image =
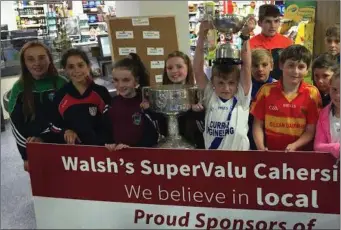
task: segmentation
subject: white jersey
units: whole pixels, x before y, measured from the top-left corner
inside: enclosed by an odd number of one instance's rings
[[[233,150],[249,150],[250,146],[247,134],[248,132],[248,125],[249,109],[251,97],[251,92],[252,86],[246,97],[240,82],[238,86],[238,91],[234,97],[225,102],[222,101],[216,94],[211,83],[208,84],[204,92],[204,105],[206,109],[205,120],[205,130],[204,134],[205,148],[208,149]]]

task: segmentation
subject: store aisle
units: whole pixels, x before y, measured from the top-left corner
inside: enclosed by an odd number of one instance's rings
[[[36,227],[33,204],[30,185],[29,175],[23,169],[22,161],[16,147],[15,141],[10,128],[10,124],[6,123],[6,132],[1,132],[1,229],[35,229]]]

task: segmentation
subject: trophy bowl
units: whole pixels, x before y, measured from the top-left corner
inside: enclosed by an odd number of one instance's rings
[[[155,112],[161,113],[167,115],[173,115],[171,114],[177,115],[184,112],[188,111],[191,107],[191,105],[195,103],[197,91],[197,87],[193,86],[185,85],[169,84],[171,85],[160,85],[149,87],[143,87],[143,93],[144,97],[147,97],[150,104],[150,108]]]
[[[231,32],[232,33],[236,33],[240,31],[244,25],[246,21],[246,17],[234,14],[226,14],[228,15],[216,16],[215,16],[213,20],[213,24],[218,31],[220,32],[227,33]]]
[[[167,120],[167,127],[168,133],[167,137],[159,139],[159,144],[155,147],[160,148],[187,149],[192,149],[196,147],[189,143],[179,134],[179,126],[177,118],[183,113],[191,109],[192,104],[195,104],[199,100],[201,91],[200,92],[196,86],[171,84],[173,85],[160,85],[148,87],[143,87],[142,92],[143,98],[147,99],[150,105],[150,109],[155,112],[160,113],[166,116]]]
[[[243,27],[246,22],[248,17],[244,17],[239,15],[233,14],[228,14],[224,15],[216,15],[213,19],[213,24],[216,29],[221,33],[225,33],[226,38],[227,42],[224,44],[219,45],[216,51],[216,59],[213,63],[228,64],[241,64],[241,56],[240,51],[237,46],[233,42],[233,34],[238,33]]]

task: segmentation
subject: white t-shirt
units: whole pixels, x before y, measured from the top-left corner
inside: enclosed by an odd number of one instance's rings
[[[249,150],[250,144],[247,136],[248,130],[248,125],[249,109],[251,97],[251,92],[252,86],[246,97],[240,82],[238,86],[238,91],[234,97],[224,103],[216,94],[211,83],[208,83],[205,89],[203,103],[206,109],[205,120],[205,130],[204,134],[205,148],[209,150],[211,145],[216,146],[210,149],[231,150]],[[230,113],[230,121],[227,120]],[[234,106],[232,113],[230,109]]]
[[[332,115],[332,111],[331,110],[329,115],[330,123],[330,130],[332,143],[338,143],[340,140],[340,119],[335,116]]]

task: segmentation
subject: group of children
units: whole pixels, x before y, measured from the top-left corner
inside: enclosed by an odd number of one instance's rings
[[[187,55],[179,51],[169,54],[165,62],[163,77],[163,84],[197,84],[204,92],[203,100],[192,106],[192,109],[178,118],[180,133],[190,142],[200,149],[243,150],[284,150],[289,151],[306,150],[327,151],[339,159],[340,119],[340,96],[339,63],[336,59],[339,55],[339,34],[334,27],[327,31],[326,43],[329,52],[318,57],[312,62],[312,78],[314,86],[303,81],[308,72],[312,58],[310,51],[302,45],[290,45],[281,52],[278,65],[283,75],[278,81],[271,77],[274,64],[271,52],[262,48],[251,49],[249,35],[257,22],[251,17],[241,31],[242,46],[241,55],[242,65],[230,63],[215,63],[212,68],[212,76],[206,76],[204,72],[204,41],[208,31],[213,26],[208,22],[201,23],[193,65]],[[22,74],[11,90],[9,109],[13,131],[19,151],[24,161],[24,168],[28,171],[28,160],[26,152],[26,143],[37,142],[95,145],[105,146],[111,151],[129,147],[154,147],[162,136],[167,134],[167,124],[165,117],[150,110],[148,101],[142,100],[141,87],[148,85],[149,75],[137,54],[131,54],[115,63],[112,73],[113,81],[117,94],[113,99],[106,88],[95,83],[92,78],[90,61],[84,52],[76,49],[67,50],[62,57],[61,63],[69,81],[58,75],[48,48],[38,42],[29,42],[22,48],[20,56]]]

